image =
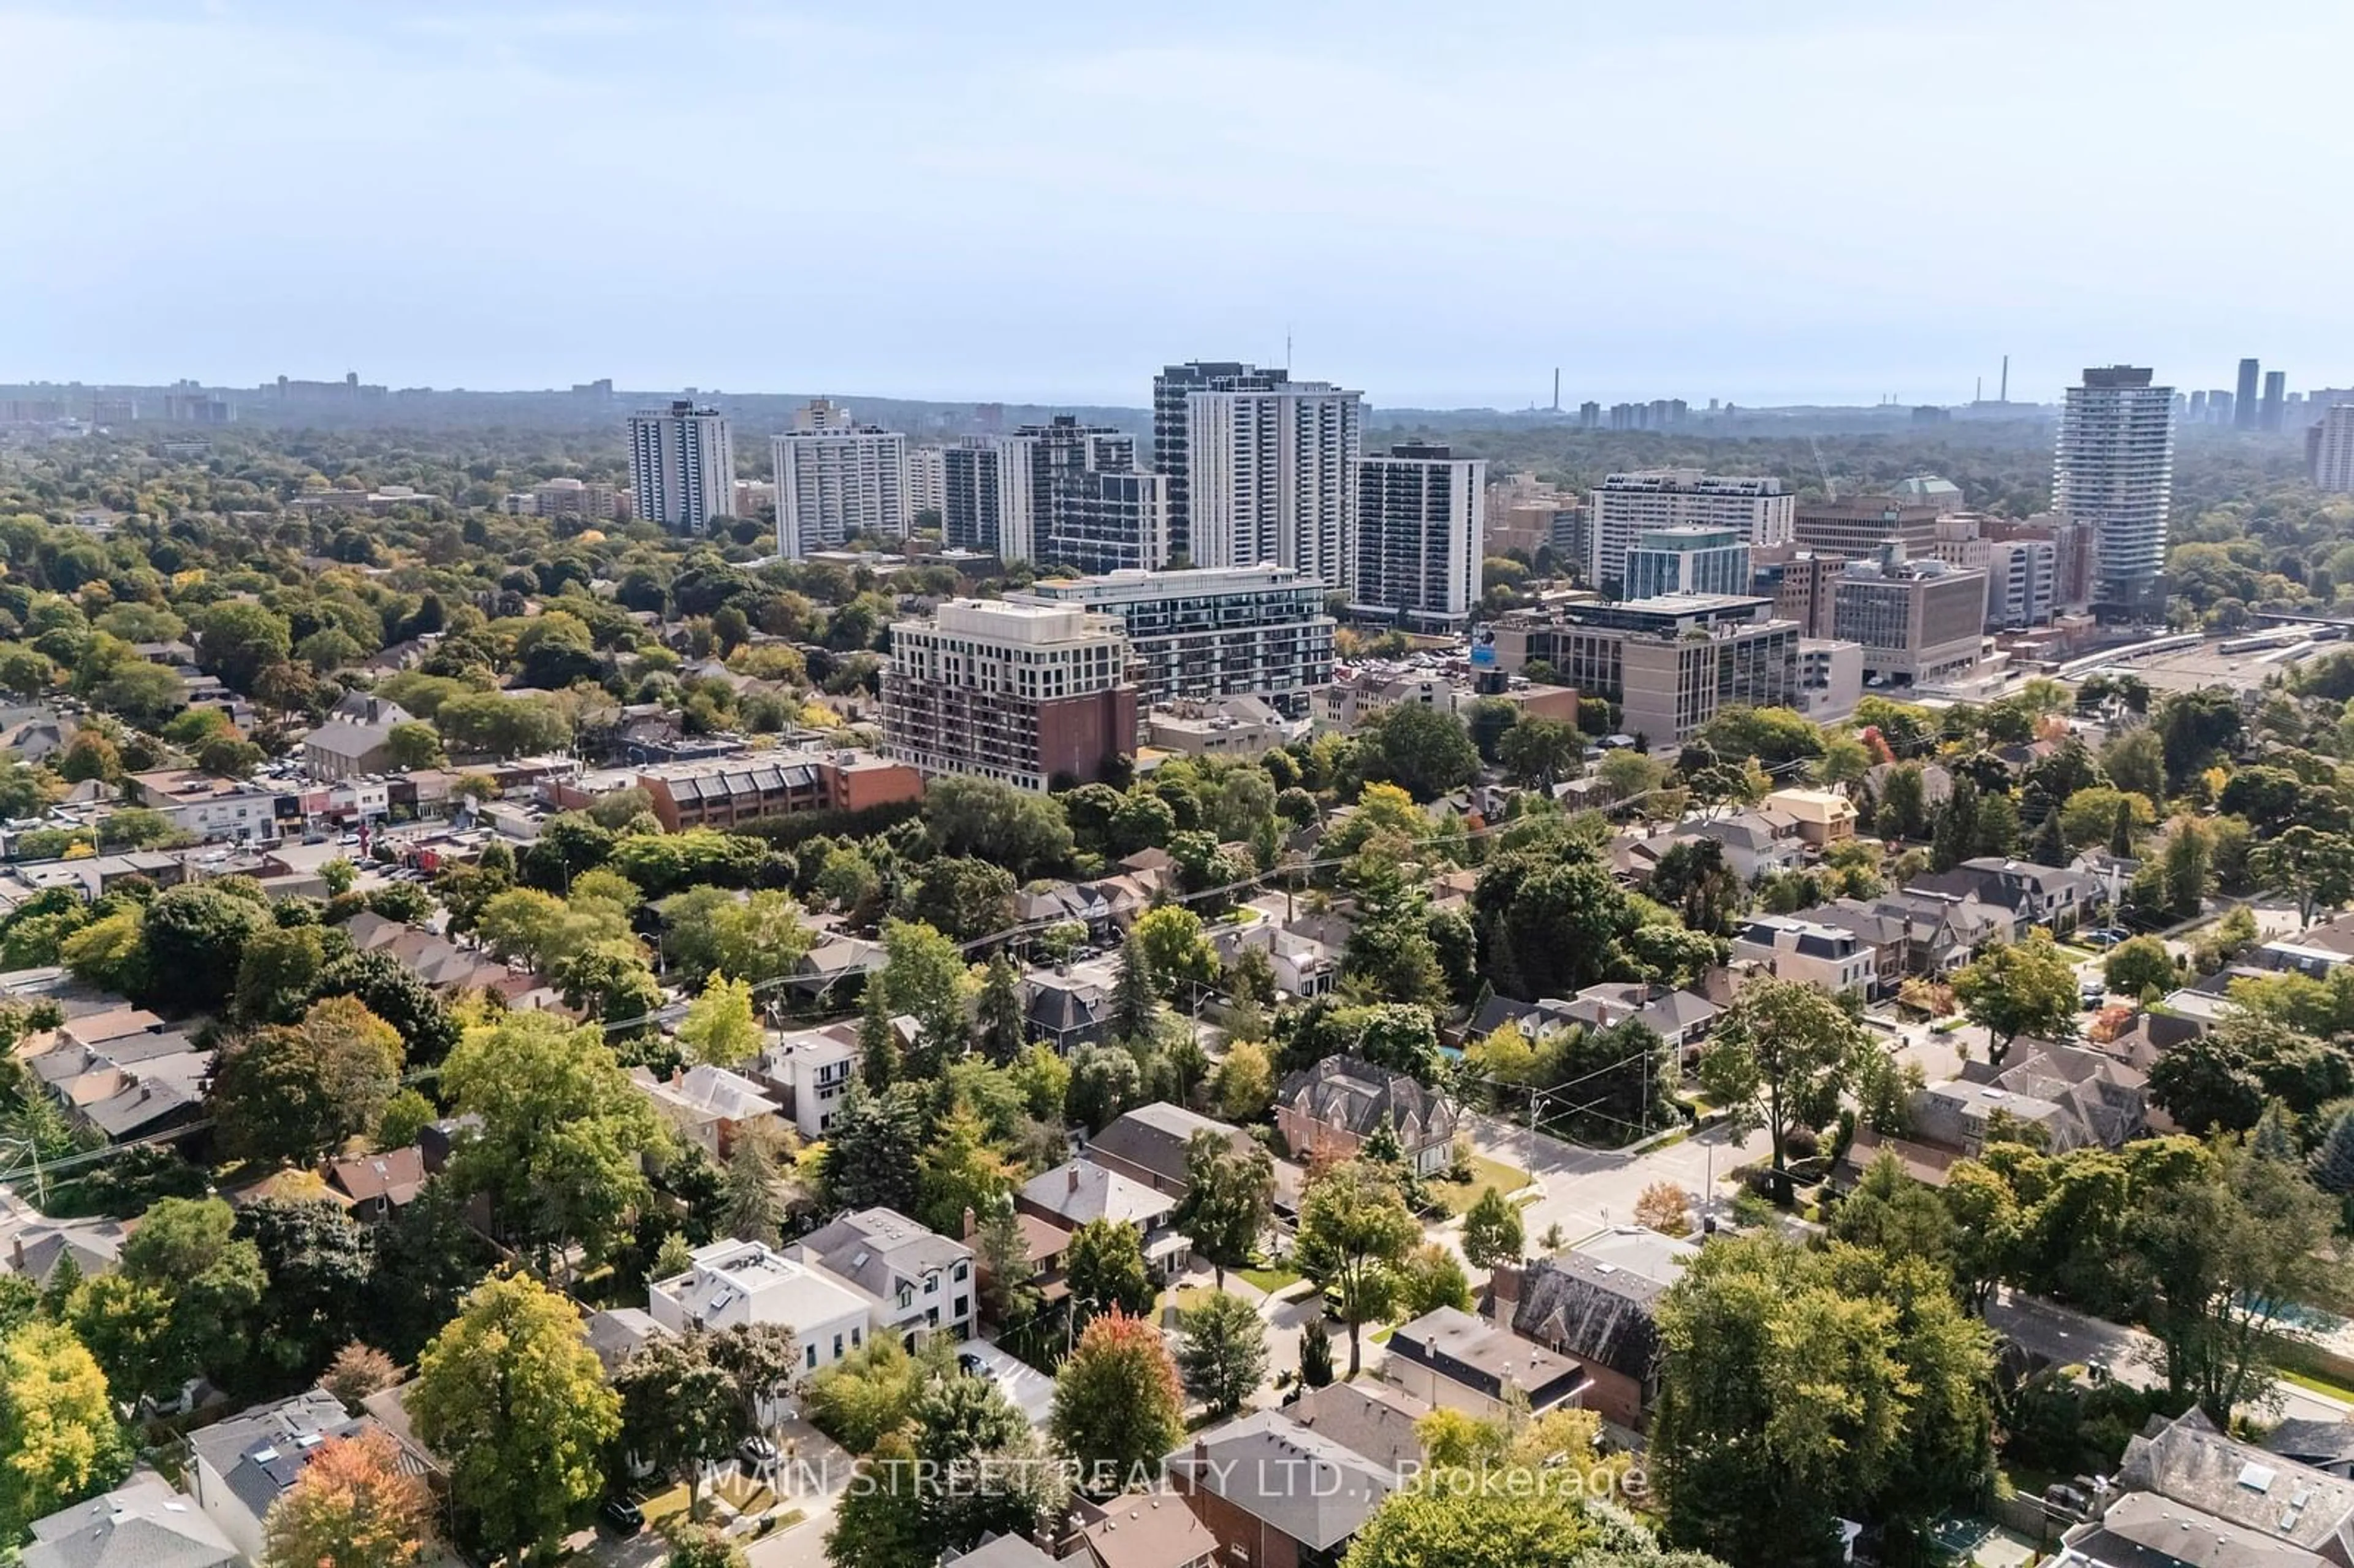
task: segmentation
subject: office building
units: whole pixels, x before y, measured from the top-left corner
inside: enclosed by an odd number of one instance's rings
[[[2273,371],[2264,374],[2263,400],[2259,416],[2259,427],[2267,432],[2284,429],[2286,396],[2285,372]]]
[[[1794,512],[1793,535],[1798,544],[1855,560],[1877,555],[1884,543],[1900,542],[1911,556],[1934,555],[1938,519],[1953,511],[1941,493],[1915,495],[1893,494],[1854,495],[1799,503]]]
[[[906,441],[903,434],[857,423],[849,409],[818,398],[797,413],[794,429],[773,437],[778,552],[789,559],[801,559],[818,550],[839,548],[849,539],[861,534],[902,540],[911,529]]]
[[[2149,369],[2121,366],[2087,368],[2082,385],[2067,390],[2055,450],[2053,511],[2090,523],[2096,530],[2098,570],[2093,607],[2105,620],[2162,620],[2165,597],[2162,575],[2173,463],[2172,388],[2153,385]]]
[[[1734,529],[1688,525],[1642,531],[1627,555],[1625,595],[1631,601],[1671,594],[1746,595],[1754,591],[1750,549]]]
[[[1838,640],[1861,643],[1866,678],[1877,683],[1910,683],[1940,679],[1976,663],[1981,654],[1988,592],[1986,573],[1953,567],[1938,560],[1908,561],[1900,546],[1892,545],[1874,559],[1849,563],[1835,588],[1834,635]]]
[[[1493,623],[1498,667],[1512,673],[1541,661],[1580,693],[1621,703],[1623,729],[1652,745],[1673,745],[1702,726],[1723,705],[1790,706],[1797,700],[1798,626],[1774,617],[1772,601],[1754,596],[1672,596],[1647,600],[1579,606],[1548,615],[1514,613]]]
[[[1831,636],[1835,585],[1846,564],[1846,556],[1791,543],[1753,549],[1751,593],[1776,600],[1775,617],[1797,622],[1805,636],[1825,640]]]
[[[1153,379],[1152,469],[1169,479],[1172,548],[1193,557],[1190,462],[1192,421],[1191,397],[1196,390],[1267,390],[1283,386],[1288,379],[1286,370],[1265,370],[1244,362],[1194,362],[1166,366]]]
[[[1071,580],[1048,579],[1007,596],[1010,602],[1063,607],[1114,618],[1125,632],[1142,706],[1182,700],[1257,696],[1289,718],[1305,716],[1312,693],[1331,681],[1334,622],[1325,612],[1326,585],[1288,567],[1241,567],[1154,572],[1123,571]]]
[[[1938,475],[1924,473],[1911,476],[1893,486],[1889,493],[1899,503],[1907,505],[1928,505],[1944,514],[1963,510],[1967,503],[1960,487]]]
[[[1696,469],[1641,471],[1610,474],[1593,493],[1589,515],[1589,580],[1609,597],[1623,598],[1627,553],[1643,530],[1696,524],[1733,528],[1751,546],[1777,545],[1791,539],[1796,499],[1776,478],[1710,476]]]
[[[1988,581],[1987,624],[2004,630],[2020,630],[2050,622],[2056,609],[2057,551],[2051,539],[2023,538],[1988,542],[1986,569]]]
[[[932,526],[939,526],[947,509],[945,450],[936,446],[921,446],[909,449],[907,455],[907,499],[912,526],[928,513],[932,517]]]
[[[994,779],[1034,792],[1104,779],[1135,748],[1139,690],[1129,679],[1129,644],[1118,619],[1062,604],[954,599],[940,605],[933,619],[896,621],[882,684],[884,752],[928,774],[959,774]]]
[[[2084,609],[2091,602],[2097,577],[2097,532],[2090,523],[2052,514],[2039,514],[2023,520],[1981,519],[1980,527],[1989,541],[2041,540],[2050,542],[2053,548],[2053,613]]]
[[[1352,576],[1362,442],[1362,394],[1323,383],[1285,381],[1265,386],[1222,386],[1187,391],[1184,442],[1187,471],[1185,534],[1177,546],[1189,548],[1193,564],[1209,567],[1271,564],[1293,568],[1345,590]]]
[[[2236,398],[2231,407],[2234,428],[2248,429],[2255,428],[2259,412],[2260,361],[2255,358],[2244,358],[2239,363]]]
[[[2200,424],[2208,422],[2210,416],[2208,406],[2209,393],[2204,390],[2196,390],[2190,393],[2185,409],[2185,416],[2189,423]]]
[[[2220,426],[2235,424],[2233,394],[2228,390],[2215,389],[2208,394],[2209,422]]]
[[[1486,464],[1484,460],[1455,457],[1445,445],[1401,443],[1385,455],[1367,457],[1360,462],[1350,607],[1353,614],[1393,619],[1416,630],[1453,632],[1464,629],[1479,599],[1481,568],[1486,550]]]
[[[714,519],[732,514],[734,461],[729,422],[714,409],[695,407],[690,400],[675,400],[665,409],[642,410],[631,416],[628,429],[634,514],[675,533],[693,533],[705,530]]]

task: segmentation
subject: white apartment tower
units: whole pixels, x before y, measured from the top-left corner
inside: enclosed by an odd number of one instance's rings
[[[946,450],[936,446],[922,446],[908,449],[907,465],[909,511],[912,527],[914,516],[928,512],[943,518],[947,508]]]
[[[2328,407],[2312,431],[2311,479],[2316,487],[2325,492],[2339,493],[2354,493],[2354,403],[2339,403]]]
[[[1362,440],[1362,394],[1324,384],[1287,381],[1262,387],[1188,391],[1186,401],[1186,500],[1192,563],[1207,567],[1271,565],[1293,568],[1345,590],[1352,583]]]
[[[1794,538],[1796,498],[1777,478],[1714,476],[1695,469],[1638,471],[1610,474],[1593,493],[1589,527],[1589,579],[1609,597],[1624,597],[1628,553],[1643,533],[1659,529],[1696,526],[1734,529],[1743,543],[1754,547],[1781,545]]]
[[[2162,579],[2173,461],[2173,388],[2153,385],[2150,369],[2119,366],[2086,368],[2082,385],[2067,389],[2055,450],[2053,511],[2094,525],[2098,563],[2093,605],[2103,619],[2141,621],[2161,619],[2165,609]]]
[[[729,515],[733,505],[734,459],[728,421],[716,411],[677,399],[665,409],[644,409],[631,415],[628,430],[635,514],[679,534],[705,530],[713,519]]]
[[[772,438],[779,552],[787,558],[801,559],[816,550],[839,547],[848,537],[864,533],[902,539],[908,533],[913,514],[909,503],[906,440],[902,434],[856,423],[849,410],[818,398],[796,414],[795,429]]]
[[[1460,631],[1479,601],[1485,546],[1486,461],[1454,457],[1446,445],[1403,443],[1361,461],[1350,601],[1352,612],[1394,618],[1419,630]]]

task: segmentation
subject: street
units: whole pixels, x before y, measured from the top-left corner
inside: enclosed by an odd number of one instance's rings
[[[2158,1369],[2158,1341],[2146,1332],[2103,1320],[2006,1288],[1988,1306],[1987,1322],[2033,1353],[2062,1365],[2102,1361],[2118,1381],[2140,1389],[2162,1386],[2164,1379]],[[2283,1380],[2275,1385],[2280,1402],[2270,1416],[2338,1421],[2354,1414],[2354,1407]]]

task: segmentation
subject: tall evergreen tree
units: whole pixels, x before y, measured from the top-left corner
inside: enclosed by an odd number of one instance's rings
[[[887,1001],[878,976],[868,977],[858,1034],[862,1080],[868,1089],[878,1094],[888,1088],[899,1076],[901,1052],[898,1038],[891,1021]]]
[[[991,959],[978,1001],[977,1043],[981,1051],[994,1066],[1009,1065],[1025,1044],[1024,1015],[1018,971],[1002,952]]]
[[[1158,1018],[1159,1003],[1150,963],[1138,938],[1132,932],[1124,939],[1119,958],[1110,1021],[1115,1037],[1123,1040],[1150,1040]]]

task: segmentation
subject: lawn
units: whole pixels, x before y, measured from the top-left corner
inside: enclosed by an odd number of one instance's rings
[[[1476,1155],[1471,1161],[1471,1181],[1458,1183],[1441,1176],[1426,1183],[1431,1199],[1454,1217],[1465,1213],[1477,1202],[1486,1188],[1492,1186],[1507,1195],[1530,1183],[1528,1171]]]
[[[2300,1371],[2283,1369],[2276,1373],[2281,1381],[2292,1383],[2314,1393],[2342,1403],[2354,1404],[2354,1389]]]
[[[672,1517],[684,1513],[688,1507],[689,1498],[687,1488],[683,1483],[673,1485],[662,1491],[643,1498],[639,1504],[648,1527],[655,1527]]]
[[[743,1514],[758,1514],[775,1505],[777,1499],[773,1492],[765,1485],[737,1473],[721,1477],[713,1483],[712,1491]]]
[[[1277,1266],[1261,1267],[1255,1266],[1227,1270],[1229,1276],[1242,1279],[1266,1294],[1272,1296],[1299,1282],[1303,1276],[1292,1270]]]

